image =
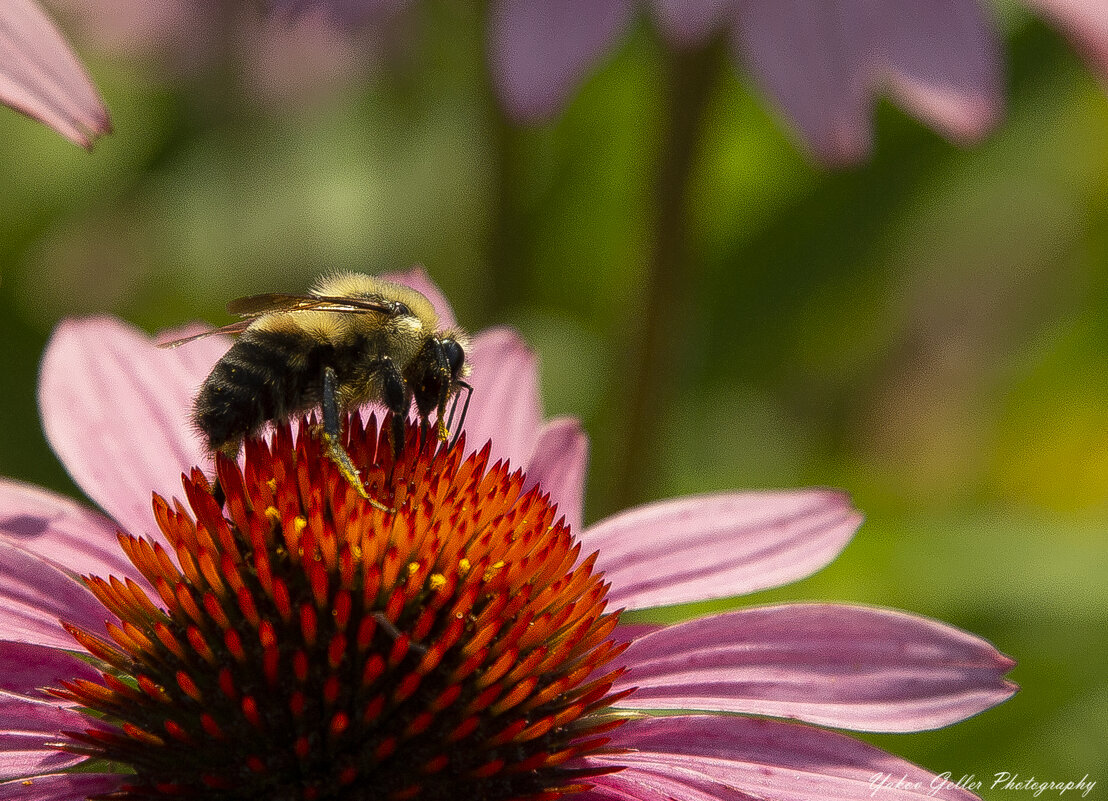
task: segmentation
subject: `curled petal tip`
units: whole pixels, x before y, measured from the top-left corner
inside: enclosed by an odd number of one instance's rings
[[[993,23],[978,3],[956,4],[910,0],[889,0],[877,21],[877,40],[881,42],[885,77],[894,100],[907,111],[956,144],[975,145],[996,127],[1002,116],[1004,104],[1004,61],[1001,47]]]
[[[1108,91],[1108,7],[1096,0],[1034,0],[1032,5],[1037,6],[1044,17],[1049,20],[1072,41],[1078,53],[1088,62],[1090,67],[1100,78],[1103,85]]]
[[[102,100],[83,67],[51,20],[33,0],[6,0],[0,7],[0,51],[4,56],[0,66],[0,101],[54,129],[71,141],[90,150],[98,137],[111,132],[111,121]]]

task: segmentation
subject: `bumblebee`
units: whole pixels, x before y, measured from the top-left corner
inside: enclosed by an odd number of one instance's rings
[[[172,348],[214,333],[240,335],[202,384],[193,406],[192,421],[211,451],[235,458],[244,439],[269,422],[284,422],[294,415],[321,408],[322,425],[319,430],[325,453],[359,494],[382,510],[383,506],[370,498],[349,455],[340,443],[342,414],[365,403],[379,402],[392,413],[390,436],[394,456],[398,458],[405,439],[409,411],[414,400],[423,436],[429,432],[432,411],[436,414],[435,429],[438,440],[448,439],[444,416],[447,405],[453,397],[452,417],[462,388],[467,392],[458,428],[463,424],[472,387],[462,379],[470,372],[465,356],[470,341],[461,329],[440,330],[437,314],[429,300],[418,291],[365,274],[347,273],[323,278],[306,294],[261,294],[229,302],[228,311],[244,319],[201,334],[160,344]]]

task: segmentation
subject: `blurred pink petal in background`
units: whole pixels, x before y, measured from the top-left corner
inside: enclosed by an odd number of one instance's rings
[[[866,159],[872,148],[872,110],[878,96],[885,96],[952,142],[974,144],[995,127],[1003,112],[1003,56],[987,3],[976,0],[655,0],[650,5],[661,36],[674,50],[704,47],[715,35],[729,39],[734,60],[747,71],[817,161],[845,165]],[[274,0],[267,21],[255,9],[227,8],[210,0],[50,0],[56,7],[71,13],[76,24],[110,50],[159,52],[163,59],[193,68],[230,54],[240,61],[252,90],[264,100],[302,98],[329,84],[344,85],[401,40],[416,0]],[[545,123],[559,114],[583,82],[614,53],[644,5],[636,0],[496,0],[489,5],[488,62],[497,93],[506,112],[520,123]],[[90,138],[80,125],[99,131],[89,120],[107,119],[75,61],[70,70],[84,82],[72,84],[58,76],[32,99],[25,87],[33,69],[0,68],[0,98],[55,127],[83,145]],[[1067,35],[1100,76],[1108,80],[1108,4],[1098,0],[1027,0],[1027,4]],[[56,54],[69,55],[58,35],[30,0],[12,0],[0,14],[0,54],[24,56],[27,42],[51,35]],[[75,97],[77,84],[84,88],[87,118],[61,113],[56,96],[64,87]],[[40,72],[49,67],[31,61]]]
[[[366,22],[401,13],[414,4],[416,0],[325,0],[321,3],[316,0],[273,0],[269,7],[280,15],[284,13],[301,14],[315,8],[321,9],[331,17],[333,21],[344,24],[361,24]]]
[[[114,58],[133,56],[167,62],[182,71],[186,71],[210,60],[214,48],[213,29],[220,18],[215,4],[209,0],[97,0],[43,0],[71,29],[75,38],[85,42]]]
[[[847,0],[748,0],[734,12],[733,40],[737,60],[746,64],[761,87],[798,131],[805,144],[821,162],[848,163],[864,159],[871,149],[872,108],[877,94],[886,93],[899,105],[953,141],[968,143],[980,139],[998,122],[1003,102],[1001,53],[991,27],[979,8],[962,0],[889,0],[878,5]]]
[[[502,102],[508,114],[522,121],[539,122],[550,119],[561,110],[578,86],[610,52],[621,37],[633,15],[635,0],[592,0],[587,5],[571,0],[500,0],[491,9],[489,36],[491,70]]]
[[[194,79],[226,63],[236,70],[248,97],[274,107],[324,99],[372,70],[381,59],[381,52],[403,47],[403,13],[411,0],[377,0],[373,2],[232,4],[210,0],[49,0],[50,4],[71,23],[78,36],[112,58],[139,58],[157,73]]]
[[[0,101],[49,126],[77,144],[89,148],[97,138],[111,130],[110,120],[102,101],[84,69],[55,26],[33,0],[5,0],[0,5]]]
[[[998,124],[1003,108],[1003,55],[987,4],[970,0],[701,0],[653,0],[654,19],[665,42],[675,49],[703,48],[714,36],[727,35],[736,63],[745,68],[818,161],[834,164],[855,163],[869,156],[872,145],[872,109],[878,95],[884,95],[942,135],[961,145],[977,142]],[[558,0],[499,0],[491,7],[489,57],[493,78],[505,109],[520,122],[542,122],[554,117],[594,69],[604,63],[628,30],[637,4],[630,0],[602,0],[584,5]],[[1108,78],[1108,4],[1098,0],[1027,0],[1073,41],[1095,69]]]

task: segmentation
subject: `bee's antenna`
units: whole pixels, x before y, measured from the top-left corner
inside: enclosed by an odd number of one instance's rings
[[[449,447],[453,448],[457,443],[463,429],[467,414],[473,389],[471,385],[463,381],[459,380],[455,382],[466,391],[467,395],[455,433]],[[457,406],[458,400],[458,395],[456,395],[452,406],[448,423],[448,428],[453,428],[453,422],[454,412]]]

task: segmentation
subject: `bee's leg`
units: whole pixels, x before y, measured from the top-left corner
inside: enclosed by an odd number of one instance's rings
[[[428,419],[421,419],[420,424],[420,432],[419,445],[421,452],[426,443],[430,429],[430,423]]]
[[[406,383],[403,376],[392,360],[386,357],[381,360],[380,368],[384,403],[391,413],[391,440],[394,462],[398,461],[404,446],[407,415],[410,402]]]
[[[242,445],[241,441],[232,441],[224,444],[216,450],[231,461],[237,458]],[[218,470],[213,477],[211,488],[212,495],[220,508],[222,509],[226,501],[226,496],[219,480]]]
[[[461,412],[457,427],[454,431],[453,437],[449,447],[453,448],[457,443],[463,429],[469,407],[472,390],[472,386],[464,381],[458,380],[457,383],[462,389],[466,391],[466,399]],[[453,428],[454,415],[460,395],[460,390],[455,396],[448,422],[448,428]]]
[[[337,396],[337,377],[333,368],[329,366],[323,370],[322,404],[323,422],[321,438],[326,456],[335,464],[342,475],[360,496],[376,508],[389,513],[394,511],[369,496],[360,478],[359,473],[346,450],[342,447],[340,414]]]
[[[445,412],[449,389],[449,377],[447,376],[442,385],[436,410],[435,434],[436,438],[439,442],[445,442],[449,439],[449,434],[445,419]]]
[[[448,414],[446,422],[447,433],[455,430],[453,425],[459,402],[461,393],[459,392],[454,395],[449,414]]]
[[[450,392],[451,376],[452,375],[450,365],[441,341],[436,340],[435,356],[439,382],[438,402],[436,407],[437,413],[435,432],[437,440],[445,443],[449,437],[448,429],[444,420],[446,407]]]
[[[221,510],[223,508],[226,502],[226,497],[222,487],[217,476],[213,479],[212,488],[212,495],[218,506]]]

